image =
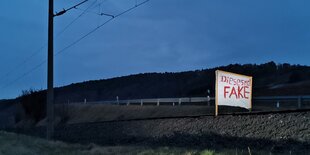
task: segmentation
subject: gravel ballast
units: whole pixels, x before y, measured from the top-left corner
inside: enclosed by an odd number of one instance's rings
[[[306,152],[310,151],[310,112],[298,112],[294,113],[271,114],[257,115],[235,116],[208,116],[196,118],[163,119],[153,120],[128,121],[118,122],[112,122],[90,123],[65,125],[56,127],[55,132],[55,139],[76,143],[95,143],[103,145],[138,145],[161,146],[173,146],[201,148],[224,149],[234,149],[239,148],[244,149],[248,147],[260,150],[268,150],[276,152],[282,151],[299,152]],[[44,135],[45,128],[40,127],[26,130],[14,131],[40,136]]]

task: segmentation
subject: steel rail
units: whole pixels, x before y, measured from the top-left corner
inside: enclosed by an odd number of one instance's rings
[[[84,125],[91,124],[112,123],[123,122],[144,121],[155,120],[176,119],[197,118],[208,117],[212,117],[231,116],[242,116],[261,115],[278,114],[293,113],[310,112],[310,109],[294,109],[290,110],[286,110],[268,111],[263,111],[245,112],[241,112],[225,113],[221,113],[217,116],[216,116],[213,114],[192,115],[178,116],[157,117],[141,118],[127,119],[113,120],[90,122],[77,123],[67,124],[68,125],[77,125],[86,124]]]

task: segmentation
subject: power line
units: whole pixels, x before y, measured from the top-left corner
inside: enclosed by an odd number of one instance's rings
[[[65,51],[79,42],[88,36],[96,31],[100,28],[102,27],[116,18],[128,12],[129,12],[134,9],[148,2],[149,1],[151,0],[146,0],[142,2],[138,4],[137,4],[134,6],[116,15],[112,18],[111,18],[102,24],[98,26],[94,29],[90,31],[84,35],[80,38],[70,44],[55,54],[57,55],[64,52]]]
[[[63,10],[55,14],[54,17],[57,16],[63,15],[63,14],[72,9],[74,9],[74,8],[79,6],[83,4],[88,1],[90,0],[85,0],[67,9],[63,9]]]
[[[64,14],[68,11],[73,10],[71,9],[75,9],[79,6],[89,1],[90,0],[85,0],[67,9],[63,9],[63,10],[57,13],[56,11],[56,14],[53,16],[59,16]],[[101,4],[105,1],[102,2],[98,4]],[[97,0],[94,1],[96,2]]]
[[[101,16],[103,15],[113,17],[115,16],[113,15],[101,12],[98,13],[93,11],[87,11],[87,13],[95,14],[96,15]],[[79,8],[75,8],[76,10],[85,11],[84,9]]]
[[[56,56],[64,52],[90,35],[108,23],[120,16],[131,11],[136,8],[150,1],[151,0],[146,0],[142,2],[114,16],[114,18],[111,18],[102,24],[98,26],[94,29],[90,31],[84,35],[80,38],[76,40],[61,50],[54,54]],[[20,76],[8,84],[2,87],[2,89],[6,88],[11,85],[15,83],[24,77],[28,75],[39,68],[40,67],[48,61],[46,59],[40,63],[30,70]]]
[[[41,46],[43,47],[41,47],[30,55],[30,56],[25,59],[20,63],[14,67],[14,71],[13,69],[11,69],[2,76],[1,75],[0,81],[2,81],[12,73],[18,69],[23,66],[28,62],[35,56],[41,52],[41,51],[47,47],[47,43],[43,45]],[[86,9],[68,24],[67,26],[57,33],[56,38],[60,36],[73,24],[81,17],[85,14],[87,10],[91,8],[95,3],[96,5],[97,0],[94,1],[94,2],[89,5]]]
[[[106,2],[108,0],[100,0],[101,2],[96,5],[92,8],[91,9],[99,7],[102,3]]]
[[[1,75],[0,81],[2,81],[12,73],[17,69],[16,68],[19,68],[25,64],[32,58],[40,52],[45,48],[46,48],[47,45],[46,44],[44,45],[37,50],[28,57],[22,61],[22,62],[15,66],[15,69],[15,70],[11,69],[2,76]]]
[[[99,9],[100,11],[98,13],[93,11],[88,11],[88,9],[84,9],[77,7],[73,8],[80,11],[85,11],[85,12],[97,15],[101,16],[105,15],[106,16],[113,17],[114,19],[115,16],[111,14],[101,12],[101,9]],[[103,2],[106,2],[104,1],[98,4],[93,8],[95,8],[99,6],[100,7]]]
[[[83,11],[82,13],[73,20],[61,31],[56,35],[56,37],[63,33],[74,23],[88,11],[97,1],[98,0],[96,0],[91,4],[84,10]]]
[[[6,88],[11,85],[15,83],[26,76],[33,72],[39,68],[48,61],[46,60],[43,61],[39,64],[37,65],[33,68],[27,72],[23,74],[14,80],[7,84],[2,87],[2,89]]]

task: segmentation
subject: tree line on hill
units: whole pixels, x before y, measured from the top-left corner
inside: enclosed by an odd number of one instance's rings
[[[253,76],[253,88],[254,96],[290,95],[300,95],[306,93],[300,89],[291,91],[285,90],[283,86],[278,88],[275,86],[280,85],[289,85],[295,83],[302,82],[310,80],[310,67],[306,66],[285,64],[277,64],[273,62],[269,62],[261,65],[251,64],[244,64],[246,65],[235,64],[209,69],[172,73],[146,73],[108,79],[89,81],[81,83],[72,84],[67,86],[58,88],[55,90],[56,102],[83,102],[85,98],[88,101],[111,100],[115,100],[117,95],[121,99],[157,98],[164,97],[184,97],[207,96],[207,90],[210,90],[211,96],[214,96],[215,92],[215,70],[222,70],[246,75]]]

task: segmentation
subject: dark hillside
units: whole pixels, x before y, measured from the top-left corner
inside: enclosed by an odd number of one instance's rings
[[[121,99],[146,98],[169,97],[178,97],[203,96],[207,95],[207,90],[211,90],[211,95],[214,95],[215,70],[219,69],[247,75],[253,76],[253,80],[254,88],[253,87],[254,96],[290,95],[300,95],[309,94],[310,90],[310,67],[297,65],[283,64],[275,64],[273,61],[268,63],[259,65],[247,64],[244,65],[236,64],[209,69],[174,73],[147,73],[120,77],[109,79],[89,81],[81,83],[72,84],[64,87],[56,88],[56,102],[67,102],[68,100],[71,102],[80,102],[87,98],[87,101],[108,100],[115,100],[117,95]]]

